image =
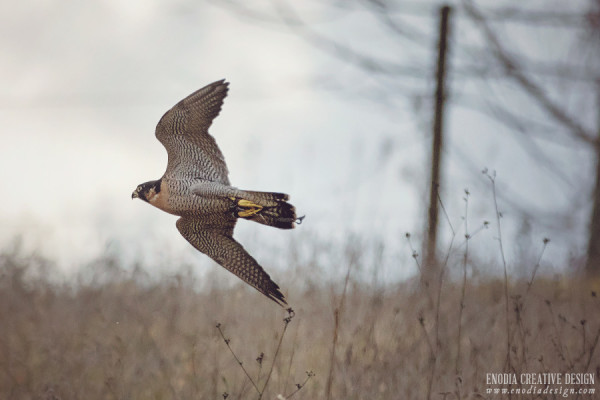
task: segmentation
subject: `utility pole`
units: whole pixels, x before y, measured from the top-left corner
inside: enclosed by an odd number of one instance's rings
[[[448,43],[448,22],[451,9],[447,4],[440,8],[440,17],[438,51],[436,75],[435,108],[433,131],[429,204],[427,233],[424,272],[428,274],[435,270],[437,255],[438,205],[438,196],[440,184],[441,156],[443,145],[443,135],[444,105],[446,97],[445,87],[446,69],[446,58]]]

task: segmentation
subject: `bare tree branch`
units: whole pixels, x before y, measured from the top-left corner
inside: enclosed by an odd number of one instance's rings
[[[479,26],[487,40],[492,46],[492,50],[497,59],[502,64],[508,75],[513,79],[551,116],[558,122],[570,130],[574,137],[584,142],[595,146],[597,143],[597,138],[550,98],[546,93],[544,89],[524,74],[522,69],[517,61],[512,57],[508,53],[501,44],[498,38],[488,24],[483,16],[472,3],[471,0],[463,0],[464,7],[468,14],[476,23]]]
[[[542,26],[546,25],[554,27],[565,27],[569,28],[582,26],[586,22],[587,14],[541,10],[535,10],[512,7],[500,7],[486,10],[486,14],[490,20],[499,21],[505,21],[513,23],[534,24],[537,26]]]
[[[397,76],[406,76],[420,78],[429,77],[429,66],[412,66],[402,65],[372,57],[358,52],[349,47],[318,33],[303,21],[292,6],[286,1],[281,0],[273,3],[280,16],[290,29],[300,35],[313,45],[326,51],[345,61],[355,65],[367,72],[386,75]]]
[[[526,122],[524,120],[507,109],[497,104],[490,101],[486,102],[487,107],[483,107],[477,103],[471,103],[460,100],[454,100],[454,104],[465,107],[478,112],[504,125],[510,129],[521,134],[518,138],[522,147],[530,156],[538,161],[547,170],[559,178],[571,191],[573,188],[573,183],[571,178],[564,173],[564,171],[557,166],[556,162],[546,155],[537,142],[532,138],[531,133],[534,127],[530,121]],[[537,129],[544,130],[544,126],[538,126]]]
[[[430,46],[434,39],[424,32],[404,21],[400,24],[397,20],[393,18],[388,4],[384,1],[372,0],[360,0],[364,3],[367,4],[368,8],[375,17],[377,17],[380,22],[391,31],[400,37],[404,37],[420,45],[426,46]],[[433,16],[433,8],[429,13]]]

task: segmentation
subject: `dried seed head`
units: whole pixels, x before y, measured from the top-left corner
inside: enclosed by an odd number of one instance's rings
[[[290,307],[291,308],[287,308],[286,311],[288,314],[288,316],[290,319],[294,317],[295,315],[295,314],[294,310]]]

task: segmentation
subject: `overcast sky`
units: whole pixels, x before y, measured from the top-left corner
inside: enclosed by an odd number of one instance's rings
[[[138,183],[160,178],[166,165],[166,152],[154,136],[154,127],[165,111],[193,91],[223,77],[232,83],[222,111],[210,129],[226,157],[233,186],[289,193],[300,213],[308,216],[297,231],[283,232],[249,223],[239,223],[237,234],[250,250],[261,252],[260,237],[282,245],[295,240],[341,240],[351,234],[385,240],[391,255],[402,255],[400,272],[387,272],[396,276],[414,271],[403,234],[423,230],[430,112],[404,97],[378,97],[386,79],[373,79],[277,23],[258,24],[255,20],[209,2],[137,1],[0,1],[0,124],[0,182],[0,239],[6,248],[20,235],[24,246],[55,259],[68,270],[97,255],[110,243],[129,257],[169,259],[170,255],[198,257],[174,227],[175,218],[129,197]],[[519,142],[482,116],[453,107],[449,111],[444,194],[453,223],[459,225],[464,212],[463,189],[470,188],[470,226],[475,227],[493,218],[492,198],[480,171],[484,166],[497,171],[499,187],[507,197],[545,216],[542,222],[531,221],[529,235],[536,247],[544,236],[555,236],[547,216],[568,210],[577,190],[588,208],[588,191],[562,183],[519,147]],[[316,28],[379,57],[392,57],[431,75],[437,20],[423,13],[406,17],[432,45],[428,47],[400,43],[377,25],[368,13],[328,10],[310,4],[301,15],[319,22]],[[549,153],[569,175],[590,176],[593,164],[587,149],[576,146],[567,149],[549,142]],[[573,248],[584,249],[586,210],[584,206],[549,254],[556,269]],[[433,93],[433,79],[408,78],[399,85],[397,78],[387,93]],[[515,255],[520,245],[514,236],[523,226],[519,214],[501,201],[506,217],[508,251]],[[479,244],[484,254],[497,252],[493,233],[487,232]],[[476,34],[460,26],[455,29],[454,39],[477,42]],[[551,37],[533,39],[527,46],[546,48]],[[458,91],[481,90],[453,77]]]

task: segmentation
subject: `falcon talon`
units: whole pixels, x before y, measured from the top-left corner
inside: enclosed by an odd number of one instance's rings
[[[132,198],[138,198],[168,213],[179,216],[176,225],[182,236],[197,249],[281,306],[288,305],[279,287],[262,267],[232,236],[237,219],[241,218],[282,229],[291,229],[295,227],[294,222],[301,223],[304,216],[297,218],[294,206],[287,202],[289,196],[283,193],[240,190],[230,185],[227,167],[222,154],[214,139],[208,132],[213,120],[219,115],[224,99],[227,95],[229,83],[222,79],[196,91],[179,102],[163,115],[157,125],[155,135],[167,150],[168,160],[166,171],[160,179],[139,184],[132,194]]]

